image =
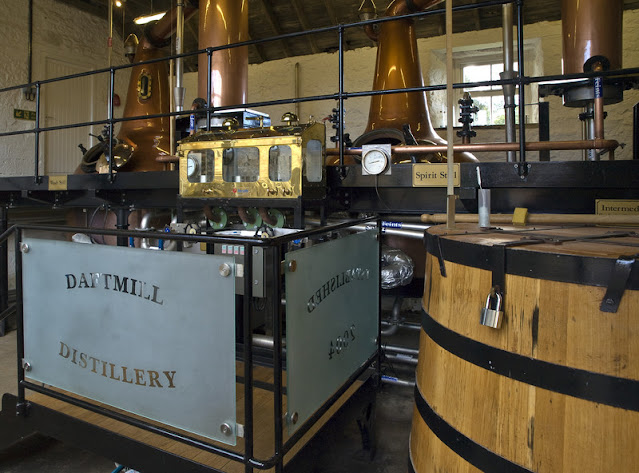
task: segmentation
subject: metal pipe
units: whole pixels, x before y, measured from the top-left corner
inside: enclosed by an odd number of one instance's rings
[[[140,231],[151,230],[155,230],[151,225],[152,218],[159,216],[152,212],[146,212],[143,216],[140,222],[140,228],[136,228],[136,230]],[[140,241],[140,248],[146,249],[157,250],[161,250],[160,246],[152,246],[148,238],[142,238]],[[177,240],[171,240],[164,243],[163,249],[166,251],[172,251],[176,249],[177,245]],[[177,223],[177,216],[173,216],[170,223]]]
[[[344,37],[344,29],[341,24],[338,31],[339,53],[338,62],[339,76],[338,80],[339,92],[339,108],[338,106],[339,114],[338,133],[339,163],[339,167],[344,166],[344,144],[343,140],[344,132],[344,57],[343,41]]]
[[[34,139],[35,143],[34,174],[34,181],[37,185],[40,183],[39,166],[39,156],[40,134],[41,98],[41,93],[40,95],[41,87],[39,81],[36,85],[36,110],[35,131],[35,135]]]
[[[300,87],[300,63],[296,61],[294,68],[295,95],[295,99],[299,99],[301,94]],[[300,103],[298,102],[294,104],[295,106],[295,113],[298,118],[300,118]]]
[[[253,334],[252,338],[252,342],[254,346],[260,347],[262,348],[273,349],[274,345],[274,340],[272,336],[257,334]],[[283,349],[286,345],[286,342],[283,338],[282,344]]]
[[[403,380],[396,377],[391,377],[386,375],[382,375],[381,380],[383,384],[395,385],[414,388],[415,386],[415,382],[411,381]]]
[[[399,323],[399,327],[402,328],[412,330],[420,331],[422,327],[421,326],[420,324],[407,322]],[[390,325],[389,322],[382,320],[381,323],[383,325]]]
[[[517,39],[519,76],[519,139],[520,143],[519,150],[519,161],[523,164],[526,160],[526,148],[525,144],[526,140],[525,119],[525,89],[523,80],[525,76],[524,57],[524,23],[523,0],[517,0]],[[520,166],[519,171],[522,176],[526,173],[526,166]]]
[[[420,351],[416,349],[412,349],[398,346],[388,345],[384,345],[383,348],[385,351],[389,351],[394,353],[398,353],[415,356],[418,356],[419,352]]]
[[[33,0],[29,0],[28,7],[28,60],[27,83],[31,83],[32,79],[32,71],[33,55],[32,51],[33,41]]]
[[[179,57],[175,59],[175,80],[174,99],[175,111],[183,111],[185,90],[183,86],[183,58]],[[181,55],[183,51],[184,23],[184,0],[178,0],[176,10],[177,21],[176,24],[175,51],[175,55]]]
[[[108,21],[109,33],[107,41],[108,64],[108,68],[112,66],[112,53],[113,31],[113,0],[108,0],[109,5],[108,8]]]
[[[513,48],[513,29],[514,25],[513,8],[513,4],[506,4],[502,6],[502,19],[503,55],[504,71],[499,75],[502,80],[514,79],[516,76],[514,71]],[[515,104],[515,87],[513,84],[503,85],[505,103],[504,107],[505,113],[505,141],[511,143],[516,141]],[[516,162],[516,151],[507,151],[507,158],[508,162]]]
[[[400,322],[401,306],[404,299],[400,296],[395,298],[392,309],[392,313],[390,321],[390,327],[387,329],[380,332],[381,336],[390,336],[395,334],[399,328],[398,325]]]
[[[401,355],[385,354],[385,359],[392,362],[403,364],[407,364],[415,366],[418,364],[418,359],[411,356],[403,355]]]
[[[616,149],[620,144],[614,140],[596,140],[551,141],[537,142],[529,142],[523,144],[526,151],[555,150],[607,149]],[[484,143],[476,144],[466,144],[454,145],[454,151],[482,152],[519,150],[520,143]],[[404,145],[402,146],[392,146],[392,152],[398,154],[444,152],[448,149],[446,145],[424,145],[410,146]],[[361,148],[348,148],[344,150],[344,154],[349,155],[361,155]],[[329,148],[325,152],[330,155],[335,154],[337,150]]]

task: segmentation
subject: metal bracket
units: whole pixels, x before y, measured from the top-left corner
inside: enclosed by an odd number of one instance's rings
[[[627,283],[632,269],[636,260],[639,255],[631,256],[620,256],[615,263],[607,290],[601,303],[600,308],[601,312],[616,313],[626,288]]]
[[[442,277],[446,277],[445,259],[444,261],[441,245],[441,241],[439,236],[433,235],[432,241],[432,247],[428,249],[433,256],[437,257],[439,264],[440,269],[440,273]]]

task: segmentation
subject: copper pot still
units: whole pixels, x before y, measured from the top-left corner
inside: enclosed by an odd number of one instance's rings
[[[596,56],[602,56],[609,61],[611,70],[622,69],[622,40],[623,0],[562,0],[561,6],[563,41],[563,74],[584,73],[584,64],[590,59]]]
[[[414,19],[399,19],[381,23],[376,37],[378,48],[373,90],[384,90],[425,86],[419,59],[414,23]],[[446,144],[445,140],[438,135],[432,126],[425,92],[406,92],[400,93],[372,96],[368,122],[365,134],[376,130],[389,129],[402,130],[403,124],[409,124],[416,141],[425,144]],[[413,9],[409,9],[409,3],[404,0],[395,0],[388,7],[385,16],[397,16],[428,9],[443,0],[412,0]],[[455,152],[454,161],[478,161],[472,154],[464,152]]]
[[[199,35],[199,48],[219,47],[249,40],[248,27],[248,0],[200,0]],[[209,103],[214,107],[245,104],[247,100],[248,80],[248,46],[220,50],[213,52],[211,59],[211,78]],[[198,59],[198,97],[207,97],[208,59],[207,54],[201,54]]]
[[[170,98],[169,75],[167,60],[150,64],[137,65],[132,68],[123,117],[145,117],[140,119],[122,122],[117,138],[118,142],[113,150],[114,164],[119,172],[163,171],[166,165],[156,159],[170,154],[170,117],[149,118],[153,115],[170,113]],[[148,27],[137,45],[128,38],[125,44],[127,51],[135,47],[135,54],[131,61],[138,63],[160,58],[167,54],[161,49],[168,45],[170,37],[175,33],[177,20],[177,8],[173,8],[160,20]],[[184,9],[184,20],[188,20],[198,9],[188,4]],[[99,171],[107,172],[108,164],[103,158],[98,165]]]

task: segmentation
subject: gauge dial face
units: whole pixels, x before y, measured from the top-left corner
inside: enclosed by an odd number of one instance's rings
[[[362,158],[362,164],[366,172],[371,175],[378,175],[384,172],[388,166],[389,160],[387,155],[384,151],[377,149],[372,149],[365,154]]]
[[[188,156],[187,159],[187,176],[190,178],[194,176],[195,176],[199,169],[199,164],[198,160],[194,157],[192,156]]]

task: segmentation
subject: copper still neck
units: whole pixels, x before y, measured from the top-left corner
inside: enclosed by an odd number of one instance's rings
[[[378,48],[373,90],[385,90],[416,87],[423,87],[424,83],[418,53],[414,23],[413,19],[400,19],[381,23],[378,35]],[[402,93],[372,96],[368,122],[365,133],[382,129],[401,129],[405,124],[409,124],[412,132],[417,141],[438,144],[446,143],[434,130],[429,115],[426,92],[402,92]],[[427,0],[407,2],[406,0],[394,0],[386,10],[386,16],[396,16],[427,9],[443,0]],[[467,153],[455,153],[455,161],[476,161],[475,157]]]
[[[119,171],[163,171],[165,165],[155,159],[170,154],[170,117],[160,118],[144,118],[137,120],[122,122],[117,138],[133,150],[126,164]],[[166,62],[158,62],[153,64],[137,65],[132,68],[123,117],[146,116],[169,113],[170,107],[169,70]],[[164,57],[165,53],[160,49],[175,31],[177,18],[175,7],[161,19],[147,28],[144,36],[137,46],[133,63],[139,63],[153,59]],[[191,17],[197,10],[188,4],[184,10],[185,21]]]
[[[248,40],[248,0],[200,0],[199,43],[200,49],[227,45]],[[246,103],[248,86],[248,47],[244,46],[216,51],[212,53],[211,78],[211,95],[209,99],[211,105],[216,106],[240,105]],[[207,97],[208,58],[206,54],[201,54],[198,59],[198,97]]]
[[[590,59],[596,56],[604,57],[609,61],[611,70],[622,69],[622,38],[623,0],[562,0],[563,62],[563,74],[584,73],[584,64]]]

